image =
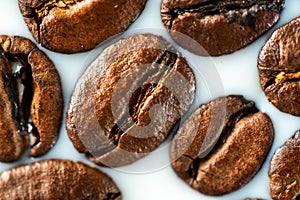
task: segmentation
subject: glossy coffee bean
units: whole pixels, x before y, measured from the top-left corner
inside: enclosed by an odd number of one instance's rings
[[[68,134],[74,145],[79,152],[87,153],[95,163],[112,167],[125,165],[133,162],[157,148],[167,137],[174,126],[192,104],[195,94],[195,75],[185,59],[173,49],[167,41],[160,37],[150,34],[138,34],[119,41],[106,49],[87,70],[79,80],[72,94],[67,114],[67,128]]]
[[[201,106],[181,125],[171,144],[170,156],[172,163],[172,167],[178,176],[193,188],[204,194],[211,195],[220,195],[228,193],[238,189],[250,181],[258,171],[262,165],[272,145],[274,135],[272,123],[267,114],[258,111],[253,102],[245,100],[242,96],[228,96],[219,98]]]
[[[2,200],[39,200],[46,199],[48,200],[53,199],[76,200],[121,200],[121,194],[117,186],[111,178],[97,169],[82,163],[65,160],[45,160],[13,168],[3,172],[0,175],[0,194]]]
[[[34,139],[31,143],[31,156],[41,156],[48,152],[56,142],[61,122],[63,102],[60,78],[56,68],[46,55],[41,51],[29,40],[25,38],[15,36],[13,37],[1,35],[0,38],[0,96],[1,105],[0,103],[0,161],[5,162],[9,162],[17,160],[30,145],[30,134]],[[16,65],[13,63],[20,63]]]
[[[277,150],[270,163],[269,173],[270,185],[270,189],[271,197],[275,200],[300,200],[300,167],[299,163],[300,153],[300,131],[297,131],[294,136],[287,141]]]
[[[161,7],[161,17],[165,26],[175,41],[185,48],[196,54],[209,56],[218,56],[231,53],[246,46],[255,40],[273,26],[279,19],[280,14],[285,0],[237,0],[239,1],[227,0],[208,1],[202,0],[163,0]]]
[[[297,18],[275,31],[261,50],[258,59],[258,66],[260,81],[260,83],[269,101],[281,111],[294,115],[300,116],[300,41],[300,18]]]
[[[44,47],[56,52],[67,53],[74,53],[86,51],[95,48],[98,44],[111,37],[127,29],[129,25],[131,25],[143,10],[146,3],[146,0],[77,0],[19,0],[19,8],[29,29],[36,41]]]

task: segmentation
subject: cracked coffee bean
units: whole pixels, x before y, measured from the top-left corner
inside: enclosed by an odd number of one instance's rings
[[[299,163],[300,153],[300,131],[297,131],[293,137],[286,142],[277,150],[270,163],[269,173],[270,185],[270,191],[272,199],[277,200],[300,200],[300,167]]]
[[[2,35],[0,38],[0,99],[1,103],[0,107],[0,141],[1,145],[0,154],[0,162],[11,162],[19,159],[23,153],[30,145],[30,134],[34,139],[31,143],[31,156],[41,156],[48,152],[56,142],[61,122],[63,101],[62,96],[60,77],[54,65],[45,54],[41,51],[29,40],[25,38],[16,36],[11,37]]]
[[[195,97],[195,75],[184,58],[174,51],[170,44],[161,37],[150,34],[138,34],[119,41],[105,50],[80,78],[72,94],[67,114],[67,132],[77,150],[88,155],[92,161],[98,164],[113,167],[125,165],[133,162],[157,148],[167,137],[177,122],[189,108]]]
[[[221,195],[229,193],[238,189],[248,183],[260,169],[272,145],[274,134],[272,122],[266,114],[258,111],[253,102],[245,100],[242,96],[228,96],[219,98],[201,106],[181,125],[171,144],[170,155],[172,163],[172,167],[179,177],[196,190],[207,195]]]
[[[300,116],[300,100],[299,102],[300,94],[300,18],[297,18],[275,31],[261,50],[258,59],[258,66],[260,81],[260,83],[269,101],[281,111],[287,113],[298,116]]]
[[[72,53],[83,52],[95,48],[98,44],[111,37],[127,29],[135,20],[140,14],[144,8],[147,0],[120,0],[116,1],[108,0],[19,0],[19,7],[25,21],[35,40],[44,47],[55,52],[66,53]]]
[[[246,1],[242,0],[235,1],[231,0],[220,1],[210,0],[163,0],[161,8],[161,17],[165,26],[169,31],[174,40],[179,44],[190,51],[197,54],[202,55],[218,56],[231,53],[244,47],[251,43],[268,30],[279,20],[280,14],[285,0],[250,0]]]
[[[2,200],[27,200],[50,199],[79,200],[121,200],[121,194],[118,188],[114,182],[110,177],[99,170],[91,167],[83,163],[64,160],[47,160],[24,165],[10,169],[0,174],[0,192]]]

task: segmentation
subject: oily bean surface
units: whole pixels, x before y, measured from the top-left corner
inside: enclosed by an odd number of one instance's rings
[[[0,175],[0,192],[2,200],[25,200],[33,199],[37,200],[48,199],[83,200],[83,199],[104,200],[121,200],[121,194],[118,188],[112,179],[97,169],[82,163],[65,160],[45,160],[13,168],[3,172]]]
[[[82,76],[74,89],[67,114],[67,128],[68,134],[74,145],[79,152],[87,153],[95,163],[112,167],[125,165],[133,162],[157,148],[166,138],[181,116],[186,112],[193,101],[195,93],[195,79],[193,71],[188,65],[185,59],[175,52],[167,41],[160,37],[150,34],[138,34],[122,40],[107,48]]]
[[[203,105],[192,114],[180,127],[171,144],[170,156],[172,163],[172,167],[179,177],[192,187],[202,193],[210,195],[220,195],[228,193],[238,189],[250,181],[262,166],[263,162],[271,147],[274,135],[272,123],[269,117],[264,113],[258,111],[253,102],[245,100],[242,96],[233,96],[222,97]]]
[[[285,0],[252,0],[244,1],[240,0],[236,1],[231,0],[219,1],[211,0],[207,1],[201,0],[163,0],[161,7],[161,17],[165,26],[169,31],[174,40],[180,45],[196,54],[209,56],[218,56],[231,53],[248,45],[273,26],[279,19],[280,14]]]
[[[258,59],[258,66],[260,81],[260,83],[269,101],[281,111],[294,115],[300,116],[300,104],[299,100],[300,96],[300,29],[300,18],[297,18],[276,30],[269,39],[261,50]]]
[[[16,36],[7,36],[1,35],[0,38],[0,80],[1,102],[3,102],[0,106],[0,128],[0,141],[1,145],[0,156],[0,161],[9,162],[19,159],[29,145],[29,134],[35,139],[31,143],[31,156],[41,156],[48,152],[56,142],[61,122],[63,102],[60,78],[56,68],[46,55],[41,51],[29,40],[25,38]],[[19,62],[22,67],[14,69],[12,62]]]
[[[270,185],[270,189],[271,197],[275,200],[299,200],[300,196],[300,167],[299,163],[300,151],[300,131],[297,131],[294,136],[287,141],[277,150],[275,154],[272,158],[270,164],[269,173]]]
[[[56,52],[67,53],[74,53],[86,51],[95,48],[98,44],[111,37],[127,29],[130,24],[132,24],[142,11],[146,3],[146,0],[120,0],[116,1],[108,0],[19,0],[19,7],[25,21],[29,29],[36,41],[44,47]]]

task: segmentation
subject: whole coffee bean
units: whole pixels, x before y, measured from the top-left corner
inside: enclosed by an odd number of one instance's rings
[[[25,38],[16,36],[13,37],[0,35],[0,99],[2,103],[0,105],[0,161],[5,162],[9,162],[17,160],[28,147],[30,142],[30,133],[34,140],[31,144],[31,156],[41,156],[48,152],[56,142],[61,122],[63,102],[62,95],[60,77],[54,65],[45,54],[41,51],[29,40]]]
[[[92,161],[98,164],[113,167],[129,164],[146,155],[158,147],[166,138],[176,123],[188,109],[194,100],[195,92],[195,76],[185,59],[175,52],[168,42],[161,37],[150,34],[138,34],[119,41],[106,49],[88,69],[79,80],[73,92],[70,102],[67,115],[67,128],[68,134],[74,145],[79,152],[87,153]]]
[[[270,163],[269,173],[270,185],[270,189],[271,197],[275,200],[300,200],[300,167],[299,163],[300,153],[300,131],[297,131],[294,136],[287,141],[277,150]]]
[[[47,160],[24,165],[10,169],[0,174],[0,192],[2,200],[29,200],[50,199],[79,200],[121,200],[121,194],[118,188],[112,179],[107,175],[97,169],[80,162],[74,162],[66,160]]]
[[[21,12],[28,27],[36,41],[44,47],[56,52],[67,53],[73,53],[86,51],[91,49],[105,40],[125,30],[132,24],[142,11],[146,3],[146,0],[119,0],[115,1],[109,0],[19,0],[19,7]]]
[[[172,167],[179,177],[196,190],[202,193],[210,195],[220,195],[228,193],[238,189],[250,181],[259,170],[272,145],[274,135],[272,123],[267,114],[258,111],[253,102],[245,100],[242,96],[229,96],[219,98],[201,106],[181,125],[171,144],[170,155],[172,163]]]
[[[169,31],[174,40],[180,45],[196,54],[203,55],[219,56],[224,54],[228,54],[233,52],[248,45],[273,26],[277,22],[285,0],[247,0],[249,1],[240,0],[236,1],[232,0],[213,1],[197,0],[163,0],[161,8],[161,17],[165,26]]]
[[[300,58],[300,18],[297,18],[275,31],[261,50],[258,59],[258,66],[260,81],[260,83],[269,101],[281,111],[294,115],[300,116],[300,104],[299,100],[300,96]]]

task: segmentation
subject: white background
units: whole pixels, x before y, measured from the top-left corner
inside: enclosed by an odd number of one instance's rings
[[[180,50],[188,60],[192,66],[197,76],[198,85],[197,90],[197,99],[192,107],[190,112],[201,104],[206,102],[213,98],[221,95],[240,94],[246,98],[254,101],[259,109],[269,114],[273,122],[275,130],[275,139],[271,150],[265,163],[260,171],[251,182],[239,190],[224,196],[218,197],[210,197],[203,195],[192,189],[184,183],[175,175],[170,166],[168,160],[168,141],[157,151],[145,158],[129,166],[117,169],[99,168],[112,176],[119,187],[123,195],[123,200],[164,200],[169,199],[176,200],[229,199],[241,199],[247,197],[258,197],[266,199],[270,199],[267,173],[269,165],[269,161],[275,150],[294,134],[296,130],[300,129],[300,118],[285,114],[279,111],[267,101],[265,96],[260,87],[257,71],[257,57],[260,49],[271,34],[276,28],[286,23],[292,19],[300,15],[300,0],[286,0],[285,6],[280,20],[278,24],[259,39],[247,47],[232,54],[211,59],[197,56],[181,49]],[[51,52],[39,46],[51,59],[55,64],[61,76],[63,88],[63,92],[65,104],[64,109],[65,114],[68,102],[77,79],[83,71],[101,50],[101,48],[94,51],[79,54],[67,55]],[[67,137],[65,129],[65,123],[63,122],[58,142],[55,146],[47,155],[37,159],[29,158],[27,152],[20,161],[10,164],[0,163],[0,171],[25,163],[54,158],[69,159],[77,161],[82,161],[93,166],[96,166],[86,159],[84,155],[80,155],[74,148],[72,144]],[[20,35],[28,38],[33,39],[24,22],[18,8],[17,0],[0,0],[0,34],[15,35]],[[156,33],[165,32],[160,19],[160,0],[148,0],[147,6],[142,14],[134,24],[129,28],[129,32],[138,30],[141,32],[149,32]]]

